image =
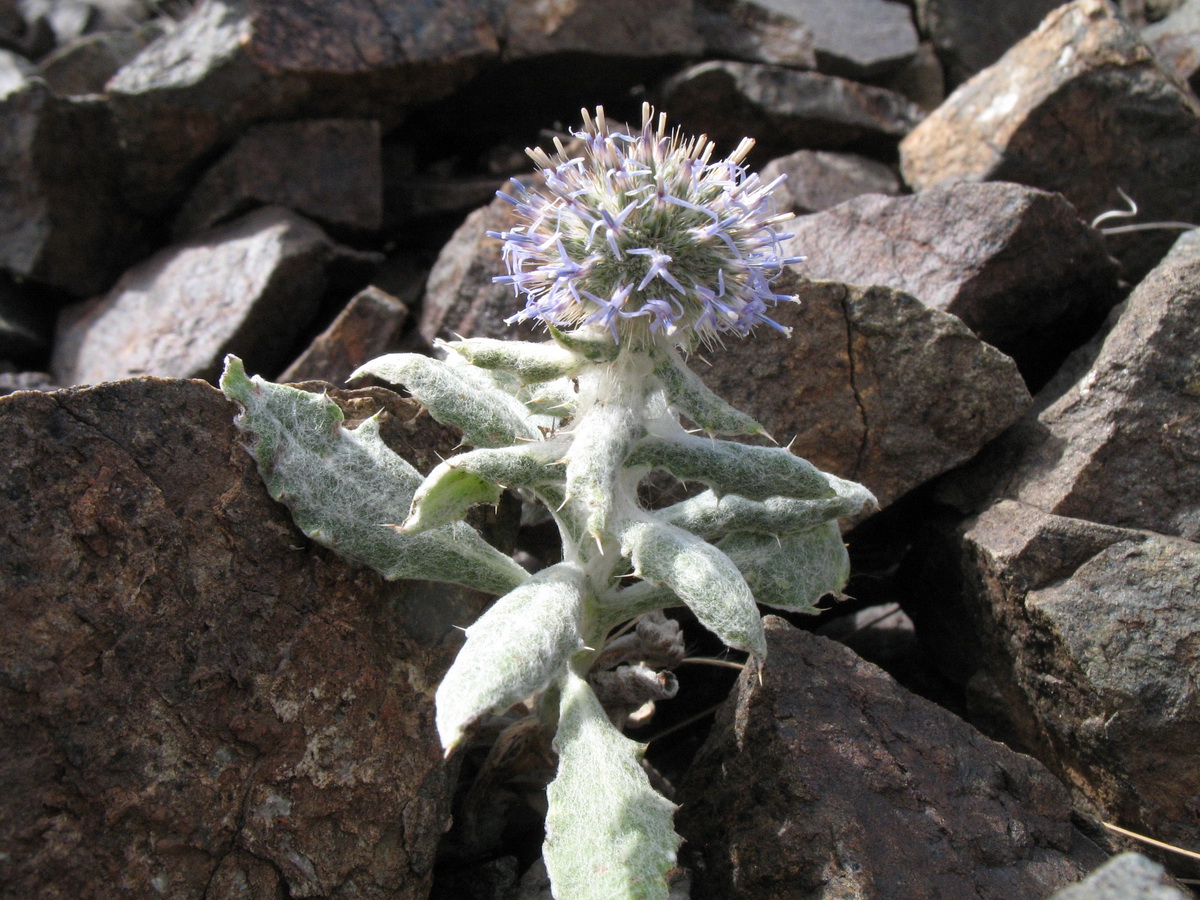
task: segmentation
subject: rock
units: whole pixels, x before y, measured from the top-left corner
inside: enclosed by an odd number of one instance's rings
[[[1147,26],[1141,32],[1142,38],[1153,50],[1164,68],[1173,73],[1182,81],[1188,82],[1194,91],[1200,90],[1200,0],[1188,0],[1180,8],[1165,19]]]
[[[917,50],[919,37],[907,4],[885,0],[841,0],[837,3],[829,3],[822,0],[789,0],[785,3],[769,3],[770,8],[783,9],[811,30],[819,71],[852,79],[872,79],[895,70],[913,58]]]
[[[779,7],[749,0],[697,0],[695,6],[696,28],[704,42],[706,54],[717,57],[805,69],[815,69],[817,64],[811,30],[786,7]]]
[[[946,497],[962,509],[981,508],[980,496],[1015,498],[1049,513],[1200,540],[1200,461],[1194,449],[1200,445],[1200,374],[1195,353],[1195,336],[1200,326],[1200,232],[1186,232],[1161,264],[1137,286],[1084,376],[1052,402],[1033,412],[952,488]]]
[[[439,836],[447,823],[453,775],[442,762],[433,723],[432,691],[459,642],[454,627],[479,612],[480,597],[443,586],[387,584],[309,543],[267,494],[232,425],[233,407],[205,383],[144,378],[48,394],[19,393],[0,400],[6,426],[0,520],[13,536],[0,560],[0,611],[5,639],[0,646],[0,724],[6,737],[0,765],[0,880],[14,897],[192,897],[255,898],[300,897],[425,898]]]
[[[1087,219],[1123,205],[1116,189],[1123,188],[1141,207],[1140,221],[1200,221],[1200,184],[1194,176],[1200,169],[1200,100],[1162,71],[1151,51],[1105,0],[1077,0],[1052,12],[1037,30],[965,84],[901,143],[901,168],[906,181],[917,191],[946,180],[1011,181],[1062,193]],[[1110,236],[1110,252],[1124,263],[1127,280],[1135,281],[1161,257],[1173,239],[1173,232],[1158,230]]]
[[[1066,779],[1111,821],[1184,847],[1200,843],[1194,798],[1200,795],[1200,772],[1195,765],[1195,748],[1200,742],[1200,688],[1193,677],[1200,645],[1200,600],[1194,588],[1200,579],[1200,546],[1190,541],[1057,516],[1011,501],[1001,501],[963,528],[963,566],[967,574],[966,601],[982,643],[981,663],[998,687],[1023,744]]]
[[[14,371],[10,365],[0,364],[0,396],[21,391],[43,391],[59,389],[59,385],[55,384],[47,373],[34,371]]]
[[[30,365],[43,361],[50,347],[50,338],[53,332],[53,319],[52,308],[46,299],[28,290],[20,290],[14,285],[0,281],[0,361]]]
[[[511,60],[565,53],[623,57],[698,56],[704,45],[695,27],[691,0],[665,0],[652,4],[636,0],[574,0],[570,3],[548,4],[539,0],[509,0],[500,7],[503,22],[497,30],[502,34],[503,59]]]
[[[82,296],[105,289],[137,246],[137,223],[118,201],[119,165],[108,112],[96,98],[75,100],[57,98],[23,59],[0,49],[0,167],[0,267],[14,275],[57,287]]]
[[[907,134],[923,117],[921,109],[897,93],[833,76],[772,66],[728,61],[710,61],[691,66],[666,81],[661,88],[662,104],[687,132],[708,134],[711,139],[734,146],[745,135],[756,137],[763,153],[784,154],[800,148],[833,149],[884,143]]]
[[[303,117],[374,118],[393,126],[406,108],[445,97],[498,55],[497,38],[478,3],[462,0],[436,4],[377,4],[369,0],[353,0],[328,6],[296,0],[203,0],[173,32],[152,44],[115,75],[108,87],[127,161],[125,184],[127,196],[139,209],[158,213],[179,198],[202,161],[257,121]]]
[[[1036,0],[1032,2],[1012,3],[984,0],[916,0],[917,21],[923,33],[929,36],[944,64],[946,73],[952,86],[957,86],[981,70],[993,64],[1012,46],[1036,28],[1045,16],[1061,4],[1060,0]]]
[[[177,239],[191,236],[258,206],[276,204],[326,224],[364,231],[379,230],[382,220],[382,169],[378,121],[330,119],[271,123],[248,128],[232,147],[198,182],[174,221],[173,231]]]
[[[802,269],[814,277],[863,284],[882,284],[913,295],[929,307],[948,312],[963,320],[979,337],[1013,357],[1033,384],[1044,383],[1068,352],[1092,334],[1118,297],[1117,267],[1108,255],[1102,236],[1080,220],[1074,208],[1060,196],[1010,183],[950,184],[905,197],[864,196],[789,224],[788,254],[806,256]]]
[[[325,381],[342,385],[354,370],[365,363],[392,350],[408,315],[408,309],[402,302],[378,288],[368,287],[355,296],[325,331],[317,337],[305,352],[280,375],[280,382]]]
[[[1090,874],[1082,881],[1056,892],[1050,900],[1190,900],[1190,896],[1172,882],[1162,866],[1137,853],[1127,852],[1113,858]]]
[[[142,49],[164,33],[163,27],[155,22],[135,30],[105,31],[80,37],[50,54],[39,63],[39,71],[53,92],[61,96],[72,96],[102,93],[107,83],[120,68],[135,57]]]
[[[881,286],[861,287],[832,282],[805,282],[790,273],[774,282],[779,293],[798,293],[801,302],[778,305],[771,317],[793,329],[791,339],[763,334],[744,341],[730,341],[722,351],[703,354],[713,366],[693,366],[715,393],[755,418],[781,443],[791,442],[792,450],[824,470],[866,484],[884,507],[925,481],[971,458],[988,441],[1015,421],[1031,401],[1013,362],[974,336],[957,318],[927,308],[909,296]]]
[[[925,40],[919,46],[914,58],[882,81],[880,86],[896,91],[911,100],[927,113],[937,108],[946,98],[947,88],[942,65],[932,45]]]
[[[51,370],[61,384],[91,383],[142,374],[214,379],[227,352],[245,357],[252,370],[271,372],[285,364],[294,339],[313,318],[336,263],[350,257],[350,252],[334,244],[315,224],[283,208],[267,207],[214,231],[166,249],[127,272],[107,295],[66,309],[60,317]]]
[[[770,161],[760,172],[763,181],[771,181],[780,174],[787,174],[787,179],[775,192],[779,209],[789,210],[799,215],[820,211],[867,193],[894,195],[902,191],[899,178],[889,166],[860,155],[822,151],[802,150]]]
[[[1067,791],[1040,764],[993,742],[941,708],[899,687],[887,674],[838,644],[794,629],[776,617],[767,618],[768,661],[747,666],[680,789],[678,827],[685,838],[684,859],[694,868],[693,898],[829,898],[855,896],[902,897],[1039,897],[1078,879],[1104,856],[1072,827]]]

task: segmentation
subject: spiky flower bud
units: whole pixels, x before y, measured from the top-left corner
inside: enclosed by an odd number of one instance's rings
[[[781,256],[781,241],[791,236],[775,229],[793,214],[777,212],[771,193],[785,176],[766,184],[742,165],[754,142],[745,138],[728,158],[711,163],[714,146],[704,135],[686,140],[676,131],[667,135],[666,118],[645,104],[641,132],[635,135],[611,131],[599,106],[594,120],[583,110],[583,129],[573,134],[583,142],[583,156],[571,157],[558,139],[554,157],[539,148],[527,151],[541,170],[545,190],[531,191],[514,179],[514,194],[498,194],[514,205],[520,225],[491,235],[504,241],[503,253],[509,274],[495,277],[497,282],[510,283],[527,304],[509,322],[536,318],[548,325],[566,328],[597,326],[607,329],[615,341],[642,346],[659,339],[681,344],[711,343],[725,334],[747,335],[759,323],[787,332],[766,314],[775,303],[797,298],[772,292],[771,283],[785,266],[801,258]]]

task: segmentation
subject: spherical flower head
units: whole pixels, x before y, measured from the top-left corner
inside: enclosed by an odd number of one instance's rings
[[[776,303],[797,298],[772,292],[771,283],[787,265],[801,259],[781,256],[781,242],[790,236],[775,229],[793,214],[776,212],[772,192],[785,176],[765,184],[741,165],[754,143],[746,138],[727,159],[711,162],[714,145],[704,136],[685,140],[677,131],[667,135],[665,118],[646,104],[640,134],[611,132],[600,107],[593,118],[583,111],[584,128],[573,134],[583,142],[582,155],[571,157],[558,139],[554,157],[539,149],[527,151],[541,170],[545,189],[528,190],[514,179],[514,194],[498,193],[513,205],[519,223],[507,231],[489,233],[502,240],[508,273],[494,280],[512,284],[526,306],[507,321],[534,319],[558,328],[603,327],[618,341],[641,345],[660,340],[687,345],[718,342],[724,334],[746,335],[759,323],[787,332],[766,314]]]

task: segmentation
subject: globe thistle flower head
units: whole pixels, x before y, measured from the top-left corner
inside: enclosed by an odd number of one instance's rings
[[[785,266],[802,258],[782,256],[781,241],[791,236],[776,229],[793,215],[776,211],[772,193],[785,176],[766,184],[742,165],[754,142],[745,138],[728,158],[713,162],[714,145],[704,136],[689,139],[666,131],[666,117],[645,104],[641,131],[633,135],[611,131],[599,106],[594,119],[584,110],[582,130],[573,133],[582,143],[582,155],[572,156],[557,138],[553,157],[539,148],[527,151],[542,172],[545,188],[531,191],[515,179],[513,194],[498,193],[514,206],[519,225],[491,235],[502,240],[508,274],[495,277],[525,299],[525,307],[507,320],[511,323],[535,318],[556,328],[603,327],[616,341],[642,345],[659,340],[690,345],[697,341],[710,344],[728,334],[744,336],[760,323],[787,332],[767,314],[776,303],[797,298],[773,292],[771,284]]]

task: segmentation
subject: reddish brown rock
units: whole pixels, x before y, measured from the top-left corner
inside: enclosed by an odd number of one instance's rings
[[[946,711],[900,687],[884,672],[838,644],[792,628],[779,618],[766,619],[770,653],[764,665],[750,664],[718,717],[712,733],[680,787],[678,826],[685,839],[684,860],[694,868],[693,899],[740,897],[746,900],[821,900],[850,896],[907,897],[1041,897],[1080,878],[1104,856],[1073,828],[1067,790],[1039,763],[989,740]]]
[[[779,209],[801,215],[827,209],[864,194],[898,194],[902,187],[894,170],[883,163],[856,154],[801,150],[771,161],[761,171],[762,181],[771,181],[781,174],[787,174],[787,180],[775,190],[775,196]],[[794,230],[793,224],[788,224],[788,231]]]
[[[269,123],[247,129],[234,145],[198,182],[174,221],[173,231],[176,238],[188,237],[261,205],[280,205],[325,224],[363,231],[379,230],[382,218],[382,171],[379,123],[371,120],[330,120]]]
[[[271,371],[284,364],[293,341],[312,318],[329,281],[331,268],[341,258],[349,258],[349,252],[335,245],[315,224],[279,207],[266,207],[224,227],[165,250],[126,273],[108,295],[65,310],[60,319],[52,366],[60,384],[93,383],[141,374],[181,377],[215,378],[226,353],[245,356],[255,369]]]
[[[541,0],[509,0],[498,7],[503,21],[498,30],[502,36],[503,58],[509,60],[563,53],[579,53],[625,57],[650,57],[668,55],[696,56],[704,48],[695,26],[691,0],[662,0],[651,5],[637,0],[575,0],[569,3],[546,3]]]
[[[917,20],[924,34],[928,35],[942,60],[951,84],[956,86],[995,62],[1013,45],[1033,31],[1047,14],[1061,4],[1058,0],[1036,0],[1032,2],[1012,3],[994,0],[916,0]]]
[[[408,318],[408,309],[402,302],[378,288],[368,287],[354,297],[337,317],[279,377],[280,382],[324,381],[342,385],[353,371],[365,363],[394,349],[400,332]]]
[[[216,390],[200,382],[139,379],[49,394],[24,393],[0,399],[5,428],[0,520],[10,536],[0,557],[0,730],[0,883],[12,898],[212,897],[272,900],[283,897],[425,898],[438,838],[447,823],[453,774],[444,767],[433,725],[432,691],[459,643],[454,630],[478,612],[480,600],[458,590],[415,583],[389,585],[310,545],[266,492],[232,425],[233,408]]]
[[[1037,30],[1006,53],[1001,60],[963,85],[901,143],[901,169],[908,183],[918,191],[947,180],[1010,181],[1061,193],[1088,219],[1124,205],[1116,189],[1124,189],[1141,207],[1140,221],[1200,221],[1200,184],[1194,176],[1200,169],[1200,100],[1161,69],[1152,52],[1106,0],[1077,0],[1052,12]],[[1111,236],[1110,251],[1124,264],[1128,281],[1140,277],[1163,255],[1173,239],[1173,232],[1161,230]]]
[[[883,284],[913,295],[930,307],[957,315],[980,337],[1013,357],[1033,383],[1043,383],[1072,348],[1083,342],[1098,326],[1118,297],[1117,270],[1101,235],[1081,222],[1075,209],[1060,196],[1009,183],[947,185],[905,197],[865,196],[789,224],[789,253],[806,257],[801,269],[814,277],[863,284]]]

